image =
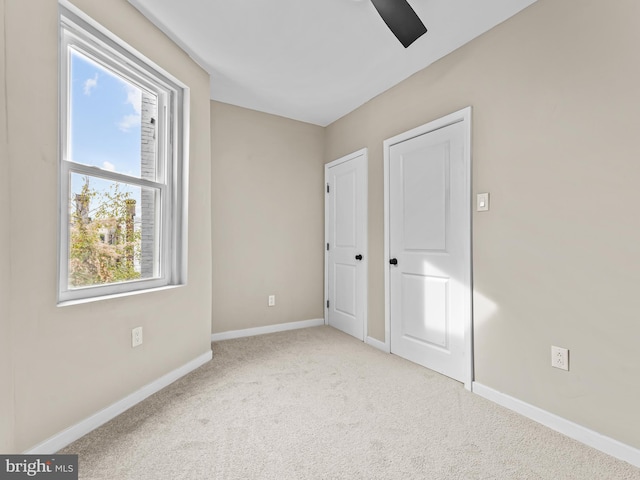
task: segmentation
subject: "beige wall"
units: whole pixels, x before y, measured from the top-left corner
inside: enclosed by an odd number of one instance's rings
[[[73,0],[77,6],[191,88],[191,116],[188,286],[181,288],[67,307],[56,307],[58,132],[57,2],[50,0],[4,0],[6,39],[6,79],[8,98],[8,171],[11,188],[9,205],[4,202],[6,185],[2,184],[2,247],[6,244],[6,226],[10,224],[10,306],[12,358],[15,393],[14,404],[15,432],[4,451],[23,451],[76,423],[174,369],[210,350],[211,286],[209,76],[124,0]],[[135,350],[130,347],[130,329],[139,325],[144,327],[144,344]],[[7,262],[5,248],[0,248],[2,273]],[[2,310],[2,332],[5,336],[5,310]],[[2,385],[2,397],[3,417],[5,389]],[[0,286],[7,286],[4,272]],[[3,423],[0,438],[6,437]]]
[[[0,338],[0,452],[12,451],[13,443],[13,425],[14,421],[13,408],[13,389],[11,343],[11,321],[9,313],[10,267],[10,231],[8,227],[10,220],[10,182],[8,173],[7,117],[6,112],[4,34],[4,20],[5,0],[0,0],[0,39],[2,39],[2,48],[0,48],[0,166],[3,172],[0,177]]]
[[[473,192],[491,192],[491,212],[474,214],[473,235],[476,381],[640,449],[637,406],[640,402],[640,322],[637,317],[640,310],[640,216],[640,164],[638,150],[640,90],[640,63],[638,59],[640,3],[635,0],[608,2],[600,0],[543,0],[328,127],[325,158],[327,162],[363,147],[369,147],[369,238],[370,246],[369,335],[384,339],[383,272],[383,139],[469,105],[473,106]],[[571,371],[567,373],[550,367],[550,345],[569,347]]]
[[[323,154],[324,128],[217,102],[211,102],[213,257],[213,305],[212,328],[213,333],[323,317],[323,198]],[[267,301],[269,294],[276,294],[276,307],[267,307]]]

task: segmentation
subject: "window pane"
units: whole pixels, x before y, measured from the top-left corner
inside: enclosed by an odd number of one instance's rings
[[[154,181],[156,180],[156,157],[157,95],[150,93],[79,52],[70,48],[70,74],[69,95],[70,103],[69,140],[67,156],[69,161],[98,167],[102,169]]]
[[[158,246],[159,239],[157,214],[160,195],[159,190],[71,173],[70,180],[69,215],[69,262],[68,287],[72,289],[89,286],[108,284],[159,277]]]

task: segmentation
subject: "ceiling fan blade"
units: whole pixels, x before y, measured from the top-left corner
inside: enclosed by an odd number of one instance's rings
[[[413,9],[406,0],[371,0],[374,6],[384,21],[392,32],[402,44],[406,48],[411,45],[414,41],[427,32],[427,29]]]

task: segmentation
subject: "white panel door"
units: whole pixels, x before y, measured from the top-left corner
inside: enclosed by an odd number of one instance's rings
[[[327,219],[327,258],[328,324],[364,341],[366,306],[366,196],[366,152],[362,151],[329,164],[326,169],[327,193],[326,211]]]
[[[391,352],[460,381],[466,380],[465,324],[470,318],[470,213],[468,183],[469,168],[465,153],[465,125],[460,122],[389,146],[389,173],[389,266],[390,338]]]

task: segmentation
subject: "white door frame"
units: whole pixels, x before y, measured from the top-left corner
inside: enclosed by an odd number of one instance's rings
[[[464,327],[465,343],[465,353],[467,360],[466,371],[464,383],[466,389],[471,391],[473,379],[473,334],[472,287],[471,235],[471,108],[470,106],[388,139],[383,142],[384,158],[384,260],[385,308],[385,350],[390,353],[390,321],[391,317],[390,304],[390,274],[389,270],[390,248],[390,183],[389,174],[390,150],[391,146],[418,136],[461,122],[465,125],[464,152],[464,158],[466,174],[466,197],[463,201],[468,208],[468,230],[466,251],[468,256],[465,260],[468,264],[468,278],[462,279],[468,288],[465,304],[466,319]]]
[[[368,337],[368,257],[368,153],[368,149],[364,148],[357,151],[325,164],[324,173],[325,183],[324,187],[325,191],[325,202],[324,206],[325,218],[325,246],[329,241],[329,197],[327,194],[327,186],[329,183],[329,169],[335,166],[352,160],[361,156],[365,158],[364,181],[366,187],[364,191],[364,201],[362,207],[363,211],[357,212],[364,218],[364,226],[365,236],[362,254],[363,258],[361,266],[365,271],[365,294],[363,318],[364,318],[364,340],[366,341]],[[325,247],[324,254],[324,324],[329,325],[327,302],[329,298],[329,257]]]

